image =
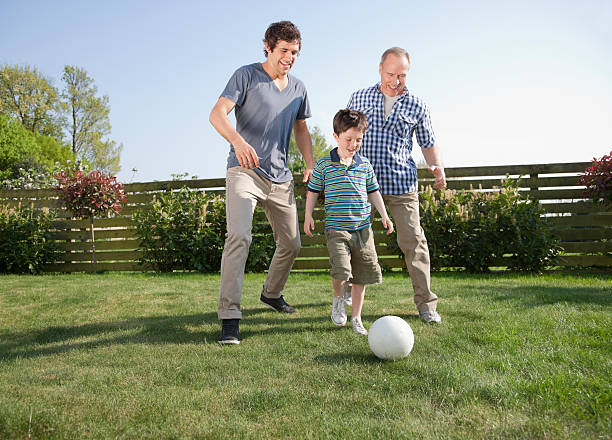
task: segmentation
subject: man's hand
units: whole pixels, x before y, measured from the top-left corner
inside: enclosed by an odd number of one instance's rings
[[[392,222],[391,221],[388,217],[381,219],[383,226],[387,230],[386,234],[388,235],[392,233],[394,231],[394,227]]]
[[[233,145],[236,156],[240,166],[247,169],[251,169],[259,166],[259,159],[255,150],[251,145],[244,141],[238,142],[234,145]]]
[[[312,216],[307,215],[305,216],[304,225],[304,231],[309,237],[313,237],[313,235],[311,231],[314,230],[314,221],[312,217]]]
[[[303,179],[303,183],[308,183],[313,173],[313,169],[311,168],[307,168],[304,170]]]
[[[433,185],[435,189],[441,189],[446,187],[446,178],[444,170],[444,168],[439,166],[433,165],[428,168],[430,172],[434,175],[434,185]]]

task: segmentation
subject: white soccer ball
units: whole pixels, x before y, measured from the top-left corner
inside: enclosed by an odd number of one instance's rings
[[[383,316],[375,321],[369,329],[368,338],[369,345],[372,351],[378,358],[386,360],[397,360],[406,357],[412,350],[414,343],[414,335],[412,330],[408,323],[401,318],[396,316]]]

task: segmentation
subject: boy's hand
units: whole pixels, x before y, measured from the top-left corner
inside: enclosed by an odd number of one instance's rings
[[[386,234],[388,235],[392,233],[394,231],[394,227],[391,221],[388,217],[380,219],[382,220],[383,227],[388,230],[387,231]]]
[[[313,237],[313,235],[311,231],[314,230],[314,221],[312,217],[311,216],[307,216],[305,217],[304,226],[304,231],[309,237]]]

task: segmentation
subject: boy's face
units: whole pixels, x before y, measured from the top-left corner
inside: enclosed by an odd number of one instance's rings
[[[340,157],[344,159],[348,158],[352,158],[359,149],[360,149],[364,134],[363,131],[356,127],[353,127],[339,134],[334,133],[334,138],[338,145],[338,153]]]
[[[268,57],[267,61],[274,71],[281,76],[287,75],[297,58],[300,50],[300,45],[298,41],[289,42],[282,40],[278,40],[274,50],[270,51],[269,45],[265,42],[265,47],[268,52]]]

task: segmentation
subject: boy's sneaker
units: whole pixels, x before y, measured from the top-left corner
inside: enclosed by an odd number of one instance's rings
[[[441,323],[441,316],[434,310],[434,311],[419,312],[419,316],[423,322],[428,323]]]
[[[351,294],[352,284],[348,282],[346,282],[343,287],[344,287],[344,301],[347,306],[352,306],[352,296]]]
[[[260,297],[260,301],[265,304],[279,312],[284,313],[295,313],[295,309],[287,303],[286,303],[282,294],[279,298],[269,298],[265,297],[262,292]]]
[[[221,333],[218,340],[219,344],[230,345],[236,345],[240,344],[239,329],[239,319],[223,319],[222,322],[222,326]]]
[[[350,322],[352,327],[355,332],[356,333],[362,335],[367,335],[368,333],[366,329],[364,327],[361,321],[361,317],[353,317]]]
[[[331,319],[333,323],[337,326],[344,326],[347,321],[347,316],[345,310],[345,305],[344,298],[339,296],[333,296],[333,301],[331,313]]]

